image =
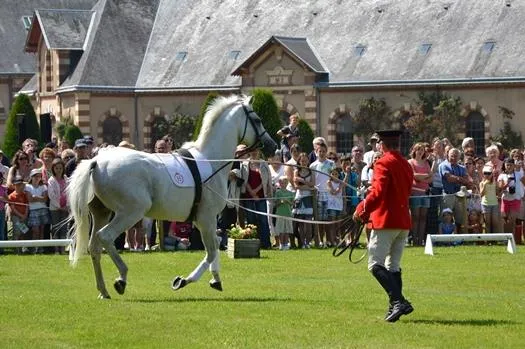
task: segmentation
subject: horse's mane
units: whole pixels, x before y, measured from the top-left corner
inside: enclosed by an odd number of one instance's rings
[[[206,139],[207,134],[210,132],[215,122],[218,118],[225,110],[238,103],[246,103],[249,97],[242,95],[232,95],[227,97],[221,96],[216,97],[213,101],[208,107],[203,119],[202,125],[198,139],[195,144],[201,140]]]

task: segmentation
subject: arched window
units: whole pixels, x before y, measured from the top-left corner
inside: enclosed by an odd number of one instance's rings
[[[110,116],[103,122],[103,142],[117,146],[122,140],[122,124],[118,117]]]
[[[466,123],[465,127],[466,131],[466,137],[470,137],[474,139],[475,145],[475,150],[476,154],[481,155],[485,154],[485,125],[484,118],[480,112],[474,111],[469,114],[466,119]]]
[[[156,141],[162,138],[165,134],[166,127],[166,123],[167,123],[164,117],[158,116],[153,120],[151,130],[151,137],[152,141],[151,146],[152,147],[151,151],[154,152],[155,145]]]
[[[342,154],[340,153],[350,154],[353,146],[353,142],[352,123],[350,114],[343,114],[338,117],[336,123],[336,152]]]

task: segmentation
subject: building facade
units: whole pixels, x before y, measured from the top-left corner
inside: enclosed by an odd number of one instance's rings
[[[419,92],[438,90],[462,99],[462,119],[457,126],[458,136],[473,135],[480,148],[503,127],[504,120],[499,116],[499,106],[515,111],[516,117],[510,121],[515,130],[525,132],[522,111],[525,106],[525,47],[521,43],[520,33],[524,32],[525,5],[515,1],[469,0],[444,3],[440,1],[312,1],[270,0],[263,2],[240,4],[233,0],[216,1],[198,0],[187,2],[155,0],[98,0],[90,8],[35,9],[25,41],[25,49],[36,61],[36,74],[21,90],[33,96],[37,114],[50,113],[54,122],[70,117],[87,134],[95,136],[98,142],[118,143],[121,139],[133,142],[140,148],[150,149],[156,137],[153,125],[163,118],[168,118],[176,112],[196,116],[209,91],[221,94],[246,93],[257,87],[270,88],[274,93],[284,122],[289,114],[297,113],[308,122],[316,134],[327,138],[330,151],[347,153],[355,142],[367,142],[353,134],[352,118],[361,100],[372,97],[384,100],[392,110],[403,112],[412,109]]]

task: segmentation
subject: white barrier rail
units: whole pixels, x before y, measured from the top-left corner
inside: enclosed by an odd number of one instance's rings
[[[48,240],[18,240],[4,241],[0,241],[0,248],[6,248],[27,247],[39,247],[62,246],[68,246],[72,244],[72,239],[52,239]]]
[[[516,246],[513,234],[507,233],[509,234],[458,234],[440,235],[428,234],[427,236],[424,253],[428,255],[434,255],[433,250],[433,242],[444,242],[467,241],[507,241],[507,251],[512,254],[516,253]]]

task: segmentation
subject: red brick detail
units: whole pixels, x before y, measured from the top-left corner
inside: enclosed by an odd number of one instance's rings
[[[89,110],[79,110],[78,112],[78,116],[89,116],[91,115]]]
[[[90,125],[90,121],[79,121],[78,126],[80,128],[87,127],[85,128],[90,128],[91,124]]]
[[[316,108],[309,107],[305,108],[305,113],[315,113],[317,110],[317,108]]]

